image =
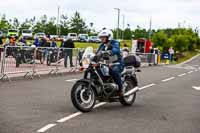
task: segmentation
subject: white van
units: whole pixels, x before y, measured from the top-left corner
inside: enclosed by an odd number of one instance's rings
[[[67,37],[72,39],[73,41],[77,41],[78,40],[77,33],[68,33]]]
[[[22,37],[25,39],[33,39],[33,35],[32,30],[27,29],[23,29],[22,32]]]

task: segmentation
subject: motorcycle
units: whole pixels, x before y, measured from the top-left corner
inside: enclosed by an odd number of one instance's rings
[[[15,52],[14,56],[16,61],[16,67],[19,67],[21,63],[22,64],[25,63],[30,64],[34,63],[34,48],[28,47],[17,47],[19,48],[15,48]]]
[[[60,50],[56,48],[52,48],[48,50],[47,63],[48,67],[49,65],[50,67],[51,63],[54,63],[58,61],[64,57],[63,54],[63,52],[60,48]]]
[[[120,102],[122,105],[127,106],[131,106],[135,101],[136,97],[136,93],[139,89],[138,88],[138,83],[136,75],[136,72],[140,72],[140,70],[136,69],[132,66],[126,66],[124,70],[121,74],[121,76],[123,83],[124,90],[125,92],[123,96],[118,96],[117,91],[118,93],[118,86],[114,81],[113,77],[110,74],[110,68],[108,62],[108,58],[106,57],[100,57],[97,55],[93,54],[93,48],[91,47],[87,47],[83,55],[82,62],[83,68],[81,69],[85,69],[83,78],[77,81],[73,86],[71,90],[71,100],[75,108],[83,112],[90,112],[93,108],[97,100],[100,102]]]
[[[41,64],[45,63],[44,62],[44,53],[45,49],[43,48],[38,48],[36,51],[36,59],[40,61]]]

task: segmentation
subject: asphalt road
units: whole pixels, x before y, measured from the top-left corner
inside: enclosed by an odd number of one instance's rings
[[[30,80],[22,80],[3,83],[0,83],[0,133],[35,133],[39,132],[52,133],[109,133],[113,132],[118,133],[166,133],[199,133],[200,129],[200,91],[197,89],[200,88],[200,56],[190,62],[180,66],[162,66],[141,68],[142,72],[138,73],[139,87],[143,89],[137,93],[136,101],[132,107],[124,107],[119,104],[121,103],[107,103],[93,110],[92,112],[84,114],[79,113],[73,106],[70,99],[70,91],[74,81],[82,76],[81,74],[70,74],[60,77],[53,77]]]

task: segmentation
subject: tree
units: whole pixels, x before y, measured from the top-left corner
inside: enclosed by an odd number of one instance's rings
[[[16,18],[14,18],[13,23],[13,28],[18,29],[20,25],[19,20]]]
[[[153,42],[155,47],[157,47],[163,51],[167,51],[171,44],[168,43],[168,39],[167,35],[164,31],[160,31],[156,33],[155,33],[153,37],[152,36],[152,40]]]
[[[75,15],[71,18],[70,23],[70,32],[80,33],[84,33],[88,31],[86,24],[83,19],[82,17],[81,19],[80,13],[76,11],[74,14]]]
[[[143,38],[148,38],[148,34],[149,35],[147,30],[142,28],[139,26],[136,27],[138,28],[133,31],[134,39]]]
[[[124,39],[127,40],[131,40],[132,36],[132,32],[130,28],[126,28],[124,31]]]
[[[11,26],[10,22],[6,19],[6,15],[4,13],[0,19],[0,29],[4,31],[6,31],[11,28]]]
[[[69,25],[68,16],[66,14],[62,14],[61,17],[60,23],[61,33],[63,35],[67,35],[67,34],[69,31]]]

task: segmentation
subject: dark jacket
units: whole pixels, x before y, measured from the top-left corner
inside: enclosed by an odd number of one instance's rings
[[[4,44],[3,43],[1,36],[0,39],[0,45]]]
[[[73,39],[68,39],[68,40],[64,42],[62,47],[65,48],[70,48],[68,49],[64,49],[65,52],[70,52],[71,53],[72,52],[72,48],[75,48],[74,43],[72,40]]]
[[[63,43],[63,47],[66,48],[75,48],[74,43],[72,40],[73,39],[69,39]]]

